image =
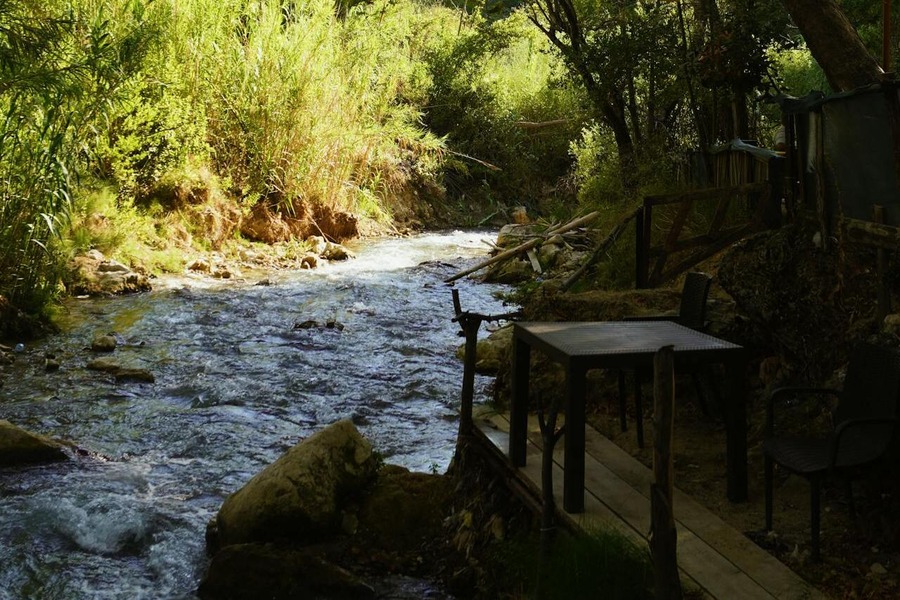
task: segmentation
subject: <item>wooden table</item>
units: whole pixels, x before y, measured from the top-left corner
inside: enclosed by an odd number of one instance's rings
[[[726,368],[727,391],[724,396],[722,409],[726,427],[727,494],[730,501],[744,501],[747,497],[747,439],[745,374],[747,357],[743,347],[668,321],[606,321],[602,322],[520,322],[514,324],[512,366],[512,400],[510,414],[509,456],[514,466],[524,466],[526,458],[530,361],[531,348],[536,348],[566,368],[563,508],[569,513],[582,512],[584,507],[585,397],[587,371],[595,368],[618,369],[652,369],[654,354],[663,346],[674,346],[675,368],[710,363],[722,363]]]

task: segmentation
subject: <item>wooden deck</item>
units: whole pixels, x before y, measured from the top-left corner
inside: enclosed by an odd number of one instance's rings
[[[725,600],[774,600],[826,599],[825,595],[815,589],[784,565],[690,497],[675,489],[674,506],[678,536],[678,563],[685,590],[700,589],[706,598]],[[585,512],[580,514],[558,513],[569,525],[588,530],[604,527],[614,528],[638,544],[646,545],[650,526],[649,493],[653,472],[600,434],[588,427],[586,433],[585,482]],[[521,484],[534,494],[539,495],[541,478],[539,437],[536,423],[530,423],[527,466],[515,471]],[[475,418],[477,428],[496,449],[505,455],[508,445],[508,420],[506,415],[483,413]],[[558,506],[562,506],[562,443],[555,452],[554,491]]]

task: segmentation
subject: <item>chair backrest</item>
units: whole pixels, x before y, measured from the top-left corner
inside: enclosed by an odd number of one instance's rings
[[[853,349],[838,404],[833,414],[833,421],[835,425],[850,419],[867,418],[888,418],[897,416],[900,399],[900,349],[861,343]]]
[[[708,274],[700,272],[690,272],[685,276],[679,312],[679,323],[697,330],[704,329],[705,323],[707,299],[712,279]]]

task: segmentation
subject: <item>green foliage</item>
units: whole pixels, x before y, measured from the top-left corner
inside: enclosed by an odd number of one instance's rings
[[[154,271],[175,272],[182,270],[184,266],[183,250],[175,242],[182,236],[186,226],[162,215],[158,206],[148,208],[136,205],[134,200],[123,200],[112,186],[91,181],[82,183],[79,191],[80,199],[71,212],[63,246],[66,255],[70,256],[94,249],[125,263],[140,264]]]
[[[821,68],[815,61],[805,44],[795,48],[778,50],[772,49],[770,53],[773,69],[780,83],[781,91],[792,96],[803,96],[812,91],[830,91],[830,87]]]
[[[127,95],[117,107],[115,113],[109,121],[103,135],[98,135],[94,149],[97,175],[117,182],[120,195],[125,199],[147,195],[168,173],[180,170],[187,161],[195,157],[203,157],[207,152],[205,141],[205,120],[195,112],[189,102],[170,85],[162,85],[145,77],[131,85]]]
[[[649,554],[636,546],[622,535],[610,530],[598,529],[585,535],[573,536],[561,533],[554,542],[548,565],[538,565],[537,541],[534,537],[509,541],[497,551],[495,575],[501,580],[500,589],[520,589],[522,597],[535,598],[538,573],[543,577],[541,600],[594,600],[601,597],[605,600],[636,600],[652,598],[653,580]]]
[[[580,138],[573,141],[570,146],[570,151],[575,159],[574,175],[577,183],[579,202],[583,205],[593,207],[609,203],[609,199],[618,199],[623,195],[622,182],[615,159],[616,155],[615,142],[607,129],[595,124],[584,129]]]
[[[535,201],[542,194],[541,185],[549,185],[566,174],[571,165],[566,149],[568,142],[582,125],[584,112],[581,91],[564,81],[562,64],[547,52],[547,42],[526,21],[520,12],[501,20],[486,21],[477,14],[461,16],[457,35],[448,35],[426,55],[431,97],[425,117],[426,124],[436,133],[447,137],[447,143],[457,158],[449,166],[448,187],[458,195],[489,196],[486,192],[518,203]]]

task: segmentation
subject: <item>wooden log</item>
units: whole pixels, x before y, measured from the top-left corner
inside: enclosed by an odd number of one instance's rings
[[[674,406],[674,350],[671,345],[660,349],[654,357],[654,424],[655,436],[653,460],[654,483],[651,487],[651,531],[650,546],[655,578],[655,600],[680,600],[683,596],[677,565],[677,536],[673,510],[674,480],[673,450]]]
[[[603,241],[599,243],[592,254],[562,285],[562,290],[566,291],[582,277],[592,265],[596,263],[600,258],[618,239],[630,221],[634,220],[643,211],[643,207],[638,207],[619,221]]]
[[[563,226],[548,231],[542,236],[533,239],[501,253],[472,267],[459,272],[444,280],[445,283],[450,283],[460,278],[480,270],[486,267],[511,258],[538,246],[546,239],[558,234],[564,233],[581,226],[594,220],[601,214],[598,210],[576,219]]]
[[[843,238],[849,241],[886,249],[894,252],[900,244],[900,228],[894,226],[844,217],[838,220],[838,225],[841,229]]]
[[[543,270],[537,255],[534,248],[527,250],[526,254],[529,260],[533,269],[536,273],[541,274]]]

